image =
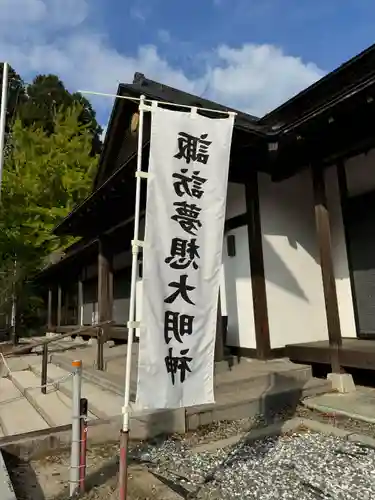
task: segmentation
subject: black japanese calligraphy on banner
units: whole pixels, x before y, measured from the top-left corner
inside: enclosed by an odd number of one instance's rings
[[[184,270],[192,266],[194,269],[198,269],[198,261],[200,257],[198,251],[199,247],[196,243],[196,238],[189,239],[184,239],[176,237],[172,239],[171,246],[170,255],[164,261],[173,269],[180,270]]]
[[[143,287],[137,398],[137,403],[144,408],[170,408],[214,402],[213,383],[213,363],[216,323],[216,314],[224,221],[229,159],[234,117],[211,119],[196,114],[176,112],[157,108],[152,113],[150,157],[146,212],[146,226],[143,265]]]
[[[192,175],[188,175],[188,168],[182,168],[180,173],[176,173],[172,176],[174,180],[173,184],[176,194],[180,197],[184,196],[184,193],[190,197],[200,199],[204,193],[203,186],[207,179],[199,176],[200,172],[198,171],[193,171]]]
[[[173,205],[175,208],[175,214],[171,216],[171,219],[177,222],[185,232],[191,235],[196,235],[199,228],[203,227],[201,221],[199,218],[200,213],[202,209],[194,203],[190,204],[185,201],[182,202],[174,202]]]
[[[199,201],[204,195],[204,185],[208,179],[200,176],[200,171],[194,170],[191,175],[188,168],[181,168],[180,173],[173,173],[172,178],[174,190],[178,197],[184,197],[197,198],[198,204],[189,204],[185,201],[173,203],[176,213],[170,218],[177,222],[184,231],[190,234],[197,234],[198,229],[202,227],[199,215],[202,209],[199,205]],[[203,134],[198,138],[180,131],[177,141],[178,152],[174,157],[178,159],[184,159],[188,165],[191,161],[200,162],[206,165],[209,159],[209,152],[208,148],[211,142],[207,140],[208,134]],[[180,271],[188,267],[192,263],[190,270],[198,271],[198,265],[195,259],[200,257],[197,251],[196,238],[189,241],[176,237],[171,241],[171,255],[164,260],[173,269]],[[174,337],[179,343],[183,343],[182,337],[186,334],[192,335],[194,331],[194,314],[189,315],[174,311],[166,311],[164,327],[165,339],[167,345],[172,338],[167,335],[172,325]],[[165,358],[166,370],[171,376],[171,381],[174,386],[176,379],[176,371],[180,369],[180,384],[186,381],[186,371],[192,372],[188,367],[188,360],[192,362],[193,358],[181,357],[172,357],[172,348],[169,348],[169,354]],[[196,287],[187,285],[188,274],[179,274],[179,281],[169,283],[168,286],[177,289],[163,301],[167,304],[172,304],[179,296],[188,304],[195,305],[188,295],[189,291],[193,292]],[[177,255],[181,255],[179,261],[173,260]],[[180,353],[187,354],[190,349],[185,349]],[[190,256],[190,260],[186,260],[186,255]]]
[[[202,134],[198,137],[192,135],[185,132],[179,132],[178,137],[178,152],[173,156],[178,159],[183,158],[188,165],[191,161],[194,162],[198,162],[206,165],[209,159],[208,148],[211,143],[208,139],[207,141],[208,134]]]

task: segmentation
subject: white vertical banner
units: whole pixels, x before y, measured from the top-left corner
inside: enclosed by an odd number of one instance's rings
[[[185,407],[214,402],[214,352],[216,329],[218,293],[220,280],[229,162],[234,120],[234,113],[225,118],[209,118],[199,115],[194,108],[189,112],[171,111],[153,106],[152,112],[149,172],[147,183],[146,221],[143,257],[142,310],[138,372],[137,407],[154,409]]]

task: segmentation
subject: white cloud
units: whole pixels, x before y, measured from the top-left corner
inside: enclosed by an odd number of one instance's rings
[[[192,78],[179,67],[174,67],[160,54],[155,46],[140,46],[136,55],[132,57],[119,52],[110,46],[107,37],[88,28],[84,22],[88,15],[88,1],[81,0],[0,0],[0,60],[6,59],[26,78],[40,72],[49,72],[58,74],[71,90],[84,89],[105,92],[114,92],[119,82],[131,82],[135,71],[141,71],[148,77],[199,95],[204,92],[204,96],[260,116],[321,77],[323,73],[314,63],[305,63],[299,58],[284,54],[281,49],[270,45],[246,44],[236,49],[224,45],[217,48],[205,59],[205,70],[199,78]],[[93,103],[101,117],[108,113],[111,102],[104,98],[92,98]],[[17,19],[18,28],[25,27],[25,36],[13,36],[6,27],[12,18]],[[47,37],[54,29],[56,34],[52,37]],[[163,30],[159,30],[160,37]]]
[[[44,30],[55,29],[59,27],[69,26],[70,27],[78,25],[84,21],[88,14],[89,10],[88,3],[84,0],[0,0],[0,22],[2,30],[5,28],[8,33],[21,26],[28,31],[34,27],[38,23],[44,23]],[[22,40],[22,32],[14,33],[18,38]]]
[[[271,45],[262,45],[246,44],[240,48],[234,49],[224,45],[217,49],[217,55],[219,59],[219,65],[210,67],[207,72],[206,76],[209,94],[218,101],[225,101],[229,96],[233,106],[242,108],[255,115],[261,115],[271,110],[293,95],[305,88],[323,76],[324,72],[312,63],[304,63],[300,58],[286,55],[281,49]]]
[[[144,22],[146,19],[146,13],[139,7],[133,7],[130,9],[130,13],[131,17],[137,20]]]
[[[2,27],[10,22],[20,24],[26,22],[31,23],[39,21],[44,17],[47,11],[47,5],[41,0],[0,0],[1,23]]]
[[[163,29],[159,29],[157,32],[158,37],[161,42],[166,43],[170,43],[171,41],[171,36],[169,32],[167,30]]]

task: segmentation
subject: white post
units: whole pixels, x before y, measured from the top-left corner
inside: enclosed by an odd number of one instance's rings
[[[140,262],[138,262],[138,270],[136,288],[136,310],[135,314],[137,323],[140,323],[142,316],[142,289],[143,285],[142,278],[139,271],[140,267],[140,266],[144,265]],[[140,339],[140,328],[139,326],[136,330],[136,337]]]
[[[139,233],[140,211],[141,178],[138,174],[136,178],[135,211],[134,230],[134,236],[132,244],[132,257],[131,280],[129,314],[127,351],[125,381],[123,416],[123,432],[126,433],[129,431],[129,412],[131,372],[132,351],[133,339],[135,331],[134,325],[135,317],[135,305],[138,258],[139,248],[138,243]],[[141,172],[142,168],[143,129],[144,107],[145,96],[142,95],[140,99],[139,108],[138,144],[137,165],[137,173]]]
[[[70,481],[70,498],[73,498],[79,490],[80,474],[79,468],[80,466],[80,443],[81,435],[80,430],[81,426],[80,417],[81,384],[82,382],[82,362],[76,359],[72,364],[73,381],[72,386],[72,429],[71,452]]]
[[[8,83],[8,63],[4,62],[3,65],[2,93],[1,98],[0,121],[0,200],[1,198],[1,189],[3,169],[4,157],[5,133],[6,119],[7,105]]]
[[[83,295],[83,283],[81,279],[78,282],[78,322],[79,326],[83,326],[84,324],[84,314]]]
[[[16,322],[17,308],[16,285],[17,285],[16,280],[17,282],[17,259],[15,259],[14,262],[13,279],[12,290],[11,301],[12,299],[11,314],[11,330],[12,340],[14,345],[18,343],[16,328],[17,328]]]

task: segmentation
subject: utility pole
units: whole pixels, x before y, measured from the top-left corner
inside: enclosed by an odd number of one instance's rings
[[[4,61],[3,66],[2,93],[1,96],[0,121],[0,200],[1,198],[1,190],[3,171],[4,156],[5,134],[7,107],[8,85],[8,63]]]
[[[6,119],[7,111],[8,85],[8,63],[4,61],[3,66],[2,90],[1,95],[0,120],[0,199],[1,201],[2,187],[3,170],[4,158],[5,136]],[[12,336],[14,343],[16,337],[15,328],[16,306],[16,302],[14,294],[14,282],[13,282],[12,286],[12,303],[11,318]],[[15,274],[16,264],[15,264],[14,272]],[[13,275],[13,280],[14,281],[14,274]]]

